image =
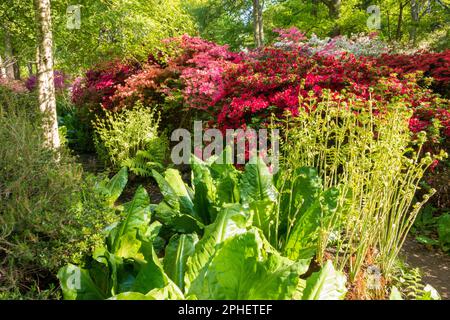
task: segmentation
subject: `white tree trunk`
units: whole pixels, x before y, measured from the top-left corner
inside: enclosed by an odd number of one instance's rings
[[[46,120],[44,123],[44,129],[47,145],[52,148],[56,149],[60,147],[60,143],[57,120],[56,107],[56,103],[53,68],[53,53],[52,29],[50,5],[50,0],[34,0],[34,4],[36,17],[37,37],[37,73],[38,93],[39,105],[40,109],[46,116]]]

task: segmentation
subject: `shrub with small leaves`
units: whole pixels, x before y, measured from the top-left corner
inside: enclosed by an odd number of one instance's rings
[[[94,124],[94,141],[97,152],[100,158],[113,168],[117,169],[125,166],[129,167],[130,171],[138,175],[147,176],[154,169],[161,168],[166,159],[168,145],[168,141],[163,134],[158,134],[159,120],[159,116],[153,108],[145,108],[139,101],[133,108],[125,109],[119,112],[106,111],[103,117],[98,116]]]

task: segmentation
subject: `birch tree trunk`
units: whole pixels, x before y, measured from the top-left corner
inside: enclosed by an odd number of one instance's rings
[[[34,0],[34,6],[36,19],[37,51],[37,74],[38,98],[40,111],[46,115],[46,120],[43,125],[47,146],[56,149],[60,148],[60,143],[57,120],[56,107],[56,103],[53,68],[53,53],[52,29],[50,5],[50,0]]]
[[[263,10],[262,5],[260,0],[253,0],[253,9],[254,31],[254,37],[255,45],[258,49],[264,45],[264,40],[263,19]]]

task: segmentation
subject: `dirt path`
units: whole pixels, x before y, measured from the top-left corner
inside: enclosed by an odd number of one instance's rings
[[[443,253],[437,250],[430,250],[418,243],[412,238],[408,238],[405,243],[402,250],[401,255],[411,267],[419,267],[423,272],[423,281],[433,286],[439,293],[443,299],[450,300],[450,256]]]

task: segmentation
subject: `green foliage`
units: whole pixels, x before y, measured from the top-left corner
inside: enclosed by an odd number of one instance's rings
[[[135,1],[131,3],[127,1],[119,0],[104,2],[85,0],[78,2],[81,6],[82,24],[80,30],[67,30],[66,25],[66,17],[65,10],[71,1],[63,0],[54,4],[55,9],[59,14],[55,15],[55,21],[56,47],[59,48],[57,55],[63,66],[68,65],[68,62],[79,67],[87,67],[106,57],[134,58],[141,61],[146,59],[149,53],[155,53],[160,47],[160,40],[192,31],[192,23],[190,17],[185,13],[179,0],[155,1]],[[73,54],[77,52],[73,48],[81,48],[86,48],[85,55]],[[115,22],[121,21],[120,28]]]
[[[177,234],[172,237],[169,242],[167,246],[165,251],[164,264],[164,269],[167,274],[181,290],[184,290],[184,279],[186,267],[186,263],[188,258],[193,255],[198,238],[196,234]]]
[[[300,261],[296,263],[280,255],[263,240],[257,231],[252,230],[224,241],[214,252],[192,283],[189,292],[200,299],[230,300],[260,300],[273,299],[282,300],[292,298],[299,281],[298,277],[308,270],[309,261]]]
[[[106,59],[119,58],[128,58],[140,61],[146,60],[149,54],[156,54],[163,46],[160,40],[194,32],[194,24],[192,16],[185,11],[183,1],[177,0],[139,0],[135,1],[115,0],[108,1],[86,0],[80,0],[75,3],[68,0],[55,0],[51,2],[54,46],[55,50],[55,65],[58,69],[67,70],[77,73],[81,70]],[[19,64],[24,66],[35,59],[35,22],[33,1],[5,0],[0,5],[0,18],[2,25],[0,32],[1,39],[4,39],[4,30],[8,30],[11,37],[13,48],[19,59]],[[68,15],[68,8],[72,5],[80,5],[81,21],[79,29],[68,28],[68,23],[72,17]],[[3,52],[3,40],[0,44],[0,52]],[[121,22],[119,27],[117,21]]]
[[[248,205],[271,199],[276,202],[276,191],[270,174],[261,160],[255,160],[241,175],[231,165],[215,163],[216,158],[206,162],[193,158],[193,165],[193,189],[185,184],[177,170],[168,169],[163,176],[153,170],[153,174],[165,199],[157,206],[151,205],[147,194],[143,188],[139,187],[133,199],[122,206],[122,221],[109,227],[104,246],[97,247],[85,268],[69,264],[60,270],[58,274],[65,299],[164,299],[290,299],[302,295],[306,287],[304,299],[343,299],[345,292],[345,276],[335,271],[330,261],[321,272],[305,282],[298,278],[309,269],[311,257],[290,259],[281,255],[266,239],[263,232],[253,225],[255,213]],[[217,199],[218,191],[217,186],[236,187],[241,191],[243,202],[223,203]],[[160,260],[153,249],[156,236],[161,236],[165,227],[175,231],[164,251],[166,255]],[[194,176],[199,173],[212,183],[203,184],[201,192],[209,195],[196,201],[199,183]],[[214,206],[214,216],[199,215],[198,209]],[[231,184],[229,179],[236,179]],[[311,196],[313,203],[316,197]],[[310,195],[305,191],[305,197]]]
[[[151,238],[144,238],[139,231],[145,225],[141,225],[134,232],[130,232],[127,237],[121,235],[121,241],[136,242],[136,246],[127,246],[127,261],[110,247],[95,251],[90,269],[83,269],[73,265],[69,265],[61,269],[58,274],[65,299],[103,299],[109,297],[115,299],[183,299],[188,296],[203,299],[288,299],[292,297],[299,281],[299,276],[307,270],[309,262],[305,261],[294,262],[282,257],[267,244],[255,229],[231,237],[216,244],[212,253],[208,258],[193,281],[191,287],[185,293],[173,283],[163,271],[162,267],[151,246],[147,246]],[[164,259],[164,263],[173,264],[173,258],[170,254],[170,248],[169,253]],[[105,266],[101,268],[102,272],[95,271],[100,267],[99,263]],[[229,233],[226,228],[223,233]],[[178,247],[177,252],[181,253]]]
[[[448,213],[447,213],[439,217],[438,222],[438,229],[439,242],[441,246],[444,251],[450,251],[450,214]]]
[[[304,292],[302,298],[304,300],[336,300],[343,299],[347,291],[345,284],[346,284],[346,277],[342,273],[335,270],[331,261],[327,261],[322,269],[318,272],[312,274],[306,281]]]
[[[123,167],[115,176],[110,179],[106,178],[97,183],[97,189],[105,198],[106,203],[110,206],[113,207],[115,203],[122,193],[125,188],[128,181],[128,171],[126,167]]]
[[[253,40],[252,29],[253,31],[252,5],[251,1],[245,0],[221,1],[217,0],[188,0],[186,6],[188,11],[194,18],[201,36],[205,38],[220,44],[226,44],[235,50],[245,47],[253,46]]]
[[[135,195],[131,201],[123,205],[122,221],[110,226],[105,244],[96,248],[91,259],[86,263],[87,269],[70,264],[61,269],[58,274],[65,299],[103,299],[122,292],[131,291],[146,293],[155,288],[161,288],[168,284],[170,280],[164,273],[152,246],[152,242],[159,230],[159,223],[150,224],[151,210],[147,193],[142,187],[137,190]]]
[[[232,224],[223,225],[222,219],[211,225],[210,232],[196,246],[193,235],[180,235],[173,239],[167,248],[163,266],[155,254],[151,244],[157,232],[153,232],[153,225],[144,219],[145,205],[142,211],[134,215],[130,209],[125,209],[125,218],[121,223],[112,227],[110,232],[121,246],[113,246],[109,240],[105,247],[96,248],[88,269],[70,264],[62,268],[58,274],[65,299],[103,299],[107,298],[132,300],[159,299],[182,299],[186,297],[204,299],[291,299],[298,288],[299,276],[307,271],[310,260],[300,260],[295,262],[283,257],[272,248],[257,229],[245,228],[236,233]],[[328,299],[343,298],[336,295],[327,286],[328,291],[320,295],[304,297],[309,299],[328,298]],[[185,273],[187,279],[192,278],[189,286],[184,290],[169,279],[169,273],[183,286]],[[314,278],[311,286],[323,286],[323,282]],[[190,244],[184,248],[185,241]],[[328,264],[326,275],[330,272]],[[317,288],[314,292],[324,290]],[[203,256],[204,260],[196,258]],[[135,221],[130,224],[129,219]]]
[[[168,140],[162,135],[158,135],[159,118],[153,109],[145,108],[138,102],[135,107],[131,109],[125,109],[120,112],[113,112],[105,110],[105,115],[102,117],[97,116],[94,126],[95,135],[94,141],[97,152],[101,159],[116,169],[123,167],[128,167],[130,171],[137,175],[144,176],[149,176],[154,168],[161,169],[166,159],[168,146]]]
[[[393,278],[393,285],[390,297],[391,300],[402,300],[404,296],[404,298],[410,300],[440,300],[440,296],[434,288],[430,285],[423,282],[422,275],[421,271],[417,268],[412,269],[402,265],[398,269]]]
[[[324,222],[336,212],[338,191],[334,189],[324,190],[316,171],[310,168],[299,168],[293,172],[286,171],[277,175],[277,185],[274,184],[273,177],[268,168],[260,157],[255,158],[246,165],[244,171],[240,172],[231,165],[226,163],[227,155],[231,151],[227,148],[222,155],[210,158],[207,162],[192,157],[192,186],[185,185],[177,171],[173,169],[167,170],[164,177],[156,172],[153,173],[163,195],[164,199],[155,209],[156,216],[174,231],[190,233],[216,220],[217,214],[221,207],[227,204],[242,204],[240,210],[249,215],[253,215],[253,224],[262,230],[267,239],[273,246],[292,259],[312,258],[316,253]],[[221,158],[222,165],[218,163]]]
[[[56,97],[58,120],[59,127],[65,126],[66,130],[65,136],[67,141],[67,146],[72,150],[79,152],[83,152],[87,153],[95,151],[93,141],[93,135],[92,128],[89,123],[90,115],[86,108],[76,107],[72,104],[69,97],[63,92],[59,92]]]
[[[204,235],[197,245],[193,254],[189,259],[187,266],[187,270],[185,279],[186,287],[189,288],[193,280],[198,277],[203,267],[214,253],[215,250],[218,245],[226,240],[235,236],[246,232],[249,225],[249,215],[244,211],[240,205],[228,205],[221,210],[216,219],[211,225],[206,226]]]
[[[0,159],[0,254],[3,258],[0,264],[0,290],[8,295],[17,292],[25,293],[25,297],[44,298],[39,292],[45,292],[54,280],[51,275],[60,267],[69,261],[80,262],[85,253],[90,251],[101,237],[101,230],[114,221],[115,213],[105,208],[103,197],[96,192],[95,185],[97,178],[89,176],[83,181],[81,166],[76,163],[64,147],[59,152],[59,157],[51,150],[44,147],[44,138],[42,130],[42,117],[35,103],[35,96],[31,94],[16,94],[0,88],[0,137],[2,139]],[[47,297],[53,296],[56,291],[50,290]]]
[[[34,284],[29,289],[28,287],[26,292],[22,292],[17,288],[12,289],[9,291],[0,291],[0,300],[58,300],[62,298],[59,288],[52,284],[49,287],[49,289],[43,290],[39,288],[38,284]]]
[[[450,215],[447,211],[438,216],[434,215],[437,209],[430,205],[427,205],[421,210],[416,219],[413,226],[412,231],[416,236],[416,240],[421,243],[428,246],[439,246],[445,252],[450,251]]]
[[[263,19],[266,42],[270,43],[275,38],[274,29],[296,27],[308,36],[315,35],[322,37],[339,34],[348,36],[359,33],[378,32],[383,39],[393,43],[400,43],[403,47],[409,44],[415,48],[419,47],[428,49],[441,50],[448,48],[448,24],[450,17],[449,6],[442,1],[432,1],[418,0],[418,22],[412,18],[413,1],[400,2],[396,0],[380,0],[375,3],[362,0],[330,1],[323,0],[311,1],[285,0],[274,1],[264,1]],[[196,20],[200,34],[205,38],[223,44],[229,44],[233,50],[253,46],[253,38],[252,1],[189,0],[188,10]],[[373,12],[367,12],[370,5],[377,5],[380,9],[380,29],[370,29],[367,24]],[[338,9],[334,13],[328,4],[339,3]]]
[[[304,167],[292,167],[293,171],[287,170],[280,170],[277,179],[280,192],[278,214],[276,220],[284,231],[285,228],[285,237],[282,241],[285,252],[292,258],[311,257],[316,254],[320,243],[320,237],[332,216],[336,215],[337,205],[337,201],[339,194],[338,190],[332,188],[324,191],[321,180],[318,175],[315,169]],[[284,238],[278,237],[277,241]],[[276,233],[280,234],[281,230]]]

